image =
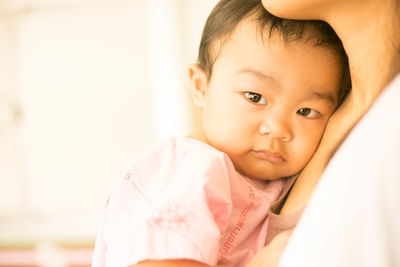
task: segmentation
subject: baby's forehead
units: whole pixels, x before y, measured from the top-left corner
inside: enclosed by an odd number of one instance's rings
[[[287,23],[270,21],[261,21],[257,16],[253,15],[242,20],[229,32],[217,37],[213,40],[211,40],[209,47],[209,52],[212,57],[214,57],[214,61],[218,59],[218,56],[222,51],[227,43],[238,42],[238,39],[234,38],[237,33],[243,31],[250,31],[255,33],[249,37],[266,46],[273,41],[275,45],[285,46],[288,44],[295,45],[300,43],[318,47],[322,49],[331,50],[337,58],[344,59],[343,50],[332,40],[327,40],[328,38],[318,31],[317,25],[309,25],[297,23],[292,23],[292,21],[287,21]]]
[[[316,37],[312,28],[307,27],[305,28],[295,25],[298,28],[297,31],[292,27],[291,31],[284,30],[280,27],[273,28],[270,24],[272,22],[265,23],[261,23],[256,18],[250,17],[240,22],[230,33],[219,37],[210,43],[209,50],[210,57],[212,64],[216,62],[227,46],[230,47],[239,43],[246,47],[246,43],[256,42],[267,50],[270,50],[271,44],[278,47],[297,46],[304,46],[305,43],[308,48],[316,47],[320,50],[331,52],[334,57],[341,61],[343,57],[334,46],[323,42]],[[250,48],[246,53],[253,53]],[[247,39],[243,42],[243,36]]]
[[[241,28],[253,28],[262,39],[267,40],[273,37],[280,37],[284,43],[289,42],[304,41],[318,46],[331,44],[341,46],[341,42],[336,34],[330,26],[324,22],[320,21],[311,21],[289,20],[278,18],[273,16],[269,17],[260,16],[255,13],[243,18],[229,31],[222,35],[230,36],[236,31]]]

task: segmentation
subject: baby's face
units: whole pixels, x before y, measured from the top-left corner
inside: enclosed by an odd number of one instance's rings
[[[262,42],[261,37],[250,21],[239,25],[231,37],[224,45],[213,67],[212,75],[207,85],[201,102],[203,131],[204,140],[212,146],[228,154],[239,172],[251,178],[271,180],[296,174],[306,165],[316,150],[328,119],[337,105],[337,98],[341,77],[341,67],[340,60],[332,50],[322,47],[317,47],[302,41],[298,41],[285,43],[280,35],[276,34]]]

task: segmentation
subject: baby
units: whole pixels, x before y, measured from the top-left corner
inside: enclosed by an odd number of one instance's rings
[[[265,243],[267,234],[268,211],[272,203],[278,199],[284,185],[303,168],[315,152],[329,117],[345,96],[348,87],[345,83],[348,72],[347,58],[340,41],[330,27],[322,22],[285,20],[273,16],[266,11],[259,0],[223,0],[218,3],[207,20],[200,45],[198,63],[189,67],[190,85],[194,102],[199,112],[200,126],[188,137],[171,138],[153,146],[136,157],[113,189],[108,199],[104,217],[96,244],[93,266],[186,266],[217,265],[244,266]]]

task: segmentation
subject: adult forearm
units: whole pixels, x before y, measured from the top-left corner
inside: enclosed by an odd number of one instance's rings
[[[145,261],[135,265],[130,266],[132,267],[219,267],[217,266],[212,266],[202,263],[191,260],[179,259],[175,259],[177,260],[151,260]],[[224,267],[230,267],[225,265],[224,265]]]

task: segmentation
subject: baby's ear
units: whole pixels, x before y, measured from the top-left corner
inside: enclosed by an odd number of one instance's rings
[[[189,67],[188,71],[190,84],[190,88],[192,96],[193,101],[196,107],[203,107],[204,103],[207,86],[208,80],[206,75],[204,71],[196,64],[191,64]]]

